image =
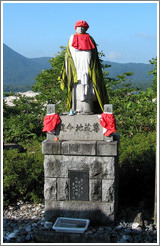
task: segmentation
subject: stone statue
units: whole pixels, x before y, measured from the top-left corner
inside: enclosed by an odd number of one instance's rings
[[[81,20],[76,22],[75,27],[76,33],[70,37],[67,46],[66,50],[65,59],[59,79],[61,85],[61,89],[64,89],[64,86],[66,86],[68,90],[67,107],[68,110],[72,109],[75,113],[90,114],[95,113],[99,113],[103,112],[103,105],[109,103],[109,102],[105,85],[103,78],[100,61],[99,60],[96,44],[93,38],[86,32],[89,27],[88,22]]]

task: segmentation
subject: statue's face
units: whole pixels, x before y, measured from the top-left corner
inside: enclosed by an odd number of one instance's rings
[[[85,27],[77,27],[76,29],[76,33],[79,34],[84,34],[86,32],[87,28]]]

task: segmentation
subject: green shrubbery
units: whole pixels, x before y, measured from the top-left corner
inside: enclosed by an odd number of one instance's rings
[[[155,176],[155,169],[156,147],[156,132],[145,132],[141,133],[137,133],[131,138],[128,136],[120,136],[120,151],[119,162],[120,166],[119,171],[119,199],[120,203],[126,203],[132,205],[137,205],[140,201],[144,201],[144,206],[149,207],[153,207],[154,201]]]
[[[145,164],[147,166],[155,163],[156,143],[156,133],[155,131],[151,132],[143,132],[135,134],[132,138],[128,136],[122,135],[121,134],[120,141],[120,157],[119,161],[121,166],[137,167],[138,168]]]
[[[16,149],[8,150],[4,150],[3,158],[4,160],[4,167],[3,176],[4,174],[3,184],[4,206],[14,203],[20,199],[26,201],[31,201],[35,203],[42,202],[43,198],[44,175],[43,160],[43,156],[41,152],[41,144],[36,141],[31,142],[34,146],[28,148],[27,152],[21,153]]]
[[[25,140],[30,139],[38,139],[42,134],[43,119],[46,111],[42,104],[34,99],[35,98],[29,98],[20,96],[19,100],[14,100],[14,102],[15,106],[9,107],[4,101],[3,122],[3,135],[4,139],[3,139],[5,143],[10,142],[14,143],[27,141]]]

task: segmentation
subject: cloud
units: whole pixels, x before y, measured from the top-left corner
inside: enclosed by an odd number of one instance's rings
[[[122,58],[122,55],[119,53],[114,51],[110,51],[108,55],[107,56],[108,59],[111,60],[119,60],[117,59]]]
[[[141,33],[137,33],[136,36],[141,38],[150,39],[156,39],[157,38],[155,34],[150,34],[143,32],[139,32]]]

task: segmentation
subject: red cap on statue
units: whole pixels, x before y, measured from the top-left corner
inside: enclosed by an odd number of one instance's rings
[[[78,27],[86,27],[88,30],[89,26],[87,22],[82,20],[78,20],[80,21],[77,21],[75,25],[75,29]]]

